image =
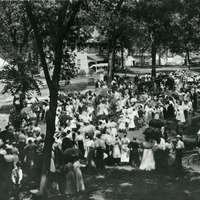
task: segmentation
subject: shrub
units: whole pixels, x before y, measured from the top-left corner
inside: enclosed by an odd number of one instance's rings
[[[89,69],[89,72],[88,72],[91,77],[93,75],[95,71],[93,69]]]
[[[83,77],[86,76],[86,71],[84,70],[80,70],[79,75],[79,76]]]

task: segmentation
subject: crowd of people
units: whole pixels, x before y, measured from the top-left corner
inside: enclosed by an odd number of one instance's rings
[[[170,161],[170,154],[175,150],[175,161],[176,167],[180,169],[182,166],[182,152],[184,145],[182,138],[185,126],[191,125],[192,121],[192,116],[199,108],[198,100],[199,94],[199,77],[195,76],[193,81],[188,81],[190,77],[185,75],[183,80],[183,72],[179,72],[163,77],[159,73],[154,81],[148,75],[143,77],[137,76],[133,79],[126,77],[115,77],[111,84],[111,89],[103,88],[101,93],[97,94],[96,92],[88,91],[83,94],[78,92],[68,93],[63,97],[59,98],[55,122],[56,130],[54,135],[54,139],[50,169],[53,178],[57,172],[66,174],[65,188],[62,189],[65,194],[71,194],[85,190],[84,182],[80,168],[83,164],[87,167],[95,167],[99,169],[104,169],[106,165],[116,165],[127,164],[141,170],[167,170],[168,166],[172,164],[173,160]],[[45,133],[41,130],[40,123],[44,122],[48,116],[49,104],[48,99],[42,103],[35,103],[29,97],[26,102],[26,107],[31,107],[23,117],[23,121],[18,128],[13,127],[10,122],[0,134],[0,168],[6,172],[1,174],[2,178],[8,181],[8,177],[12,176],[11,180],[15,185],[20,183],[22,179],[20,169],[32,179],[40,178],[41,170],[41,165],[45,140]],[[169,136],[170,134],[170,129],[167,123],[168,120],[173,120],[177,122],[176,137],[177,141],[174,143]],[[64,153],[71,148],[79,150],[79,155],[72,156],[66,161]],[[134,131],[139,129],[143,130],[144,139],[134,137]],[[30,116],[35,114],[35,123],[32,122]]]

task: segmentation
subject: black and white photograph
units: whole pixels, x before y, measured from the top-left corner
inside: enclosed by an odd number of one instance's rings
[[[200,0],[12,0],[0,0],[0,200],[200,200],[200,195],[200,7]]]

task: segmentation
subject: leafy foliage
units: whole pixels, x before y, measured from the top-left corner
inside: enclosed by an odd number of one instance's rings
[[[140,27],[139,31],[140,30],[143,31],[142,38],[143,38],[142,41],[146,41],[146,47],[147,47],[151,50],[152,58],[152,65],[155,65],[155,56],[159,49],[161,49],[165,48],[168,44],[170,37],[171,33],[171,29],[172,17],[176,11],[179,5],[179,1],[173,0],[168,1],[166,0],[160,0],[152,1],[154,0],[149,1],[141,0],[137,2],[135,8],[135,15]],[[137,40],[140,42],[142,40]]]
[[[200,30],[199,23],[200,25],[200,12],[199,1],[192,1],[184,0],[179,7],[179,8],[176,13],[172,16],[171,31],[170,29],[171,33],[169,43],[169,47],[173,53],[184,53],[188,51],[198,52],[199,50],[200,38],[199,34]]]
[[[1,13],[0,18],[1,23],[0,32],[1,55],[7,60],[9,64],[4,67],[3,72],[5,80],[4,79],[5,86],[2,93],[11,92],[12,95],[18,94],[20,92],[24,94],[30,90],[36,90],[37,93],[40,94],[40,90],[39,86],[42,82],[32,77],[31,73],[32,67],[36,64],[32,62],[30,57],[31,53],[26,52],[35,52],[36,47],[33,39],[31,33],[31,27],[28,21],[23,4],[20,3],[7,1],[8,2],[0,2],[0,9]]]
[[[2,92],[3,94],[7,92],[11,92],[12,95],[19,94],[17,93],[21,92],[24,94],[29,91],[36,90],[39,96],[40,94],[40,90],[39,85],[42,85],[42,82],[40,80],[33,78],[28,67],[27,63],[26,63],[22,60],[19,57],[18,60],[13,60],[13,66],[11,62],[11,64],[5,66],[4,69],[5,78],[4,83],[6,84]],[[16,64],[17,62],[17,66]]]

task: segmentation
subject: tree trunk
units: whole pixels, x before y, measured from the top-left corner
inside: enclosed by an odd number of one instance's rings
[[[155,66],[156,64],[156,48],[154,44],[152,44],[151,49],[151,54],[152,62],[152,66]]]
[[[122,43],[121,46],[121,69],[124,70],[124,54],[123,56],[124,49]]]
[[[161,64],[161,53],[159,53],[159,67]]]
[[[43,165],[41,177],[40,186],[40,194],[45,198],[49,193],[47,188],[48,178],[50,167],[52,150],[53,138],[55,131],[55,120],[57,104],[58,90],[58,88],[54,88],[56,87],[50,89],[50,106],[49,110],[47,114],[46,125],[46,133],[44,149],[43,154],[43,161],[42,165]]]
[[[152,63],[152,68],[151,75],[153,79],[156,77],[156,67],[155,69],[156,63],[156,48],[154,44],[154,42],[151,47],[151,51]]]
[[[116,44],[116,40],[114,39],[112,39],[111,44],[109,50],[109,54],[108,69],[108,87],[110,88],[112,80],[114,75],[115,61],[115,54]]]
[[[189,71],[190,69],[190,56],[189,49],[186,49],[186,66],[187,64]]]
[[[45,144],[43,154],[43,161],[42,166],[43,164],[40,186],[40,193],[44,198],[46,200],[46,196],[48,195],[48,191],[47,187],[49,170],[50,170],[51,158],[52,150],[53,138],[55,131],[55,120],[57,105],[58,93],[58,89],[62,59],[63,55],[62,53],[63,41],[69,33],[71,28],[74,24],[75,19],[82,3],[82,0],[79,0],[74,3],[69,11],[68,19],[66,20],[67,15],[69,7],[67,1],[63,1],[63,3],[58,12],[58,18],[56,23],[57,25],[57,30],[55,40],[55,47],[54,51],[55,55],[55,66],[52,78],[50,76],[46,59],[43,42],[43,37],[40,33],[37,21],[33,11],[32,1],[23,1],[26,8],[27,15],[32,26],[37,45],[38,55],[39,53],[41,63],[45,76],[46,81],[49,89],[50,95],[50,105],[46,121],[47,126],[46,127],[46,131]]]

